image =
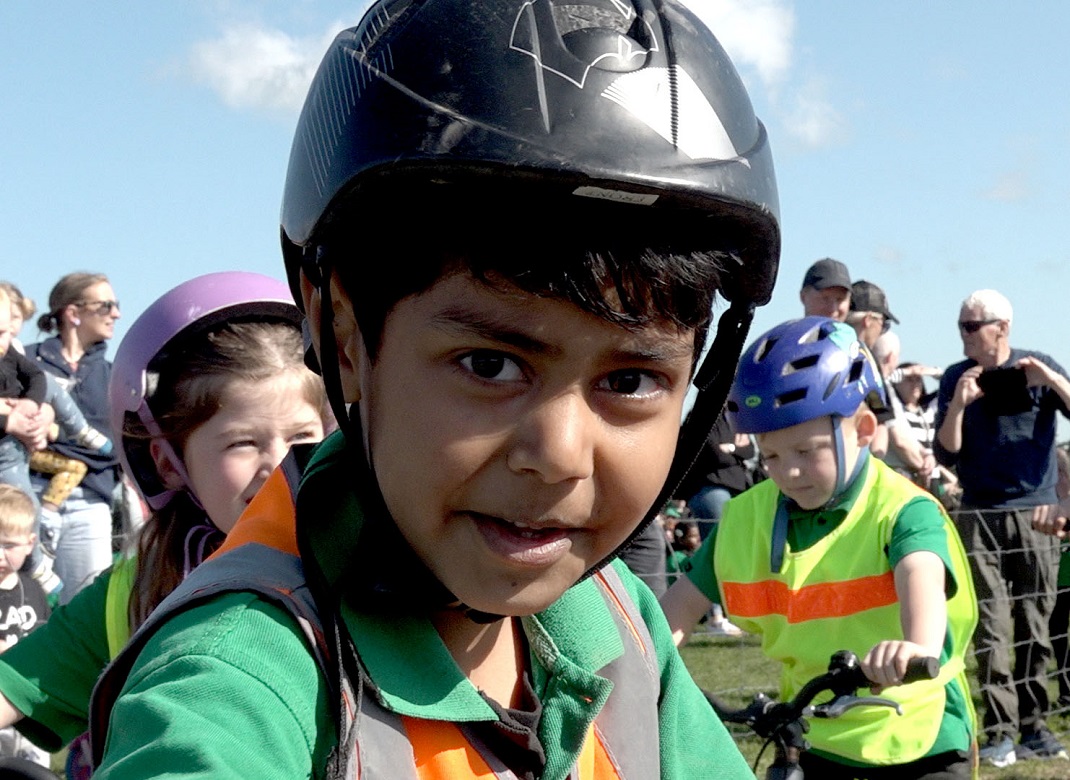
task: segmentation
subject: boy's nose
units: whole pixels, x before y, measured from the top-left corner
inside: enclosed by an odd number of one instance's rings
[[[571,392],[553,398],[526,413],[517,425],[507,457],[507,464],[513,472],[535,474],[547,483],[587,479],[593,475],[594,443],[599,420],[581,393]]]

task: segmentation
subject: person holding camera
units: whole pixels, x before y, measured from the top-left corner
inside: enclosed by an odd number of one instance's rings
[[[970,559],[979,605],[979,621],[974,640],[985,712],[983,722],[987,743],[981,747],[981,760],[1004,767],[1020,757],[1068,757],[1066,752],[1045,725],[1048,712],[1047,668],[1052,656],[1047,623],[1055,602],[1058,554],[1055,438],[1057,412],[1070,419],[1070,379],[1062,367],[1046,354],[1010,347],[1012,307],[1006,297],[994,290],[980,290],[965,298],[957,322],[966,359],[947,368],[940,382],[936,420],[935,456],[941,465],[956,468],[964,494],[956,522]],[[1015,748],[1014,733],[1020,732],[1020,744]]]

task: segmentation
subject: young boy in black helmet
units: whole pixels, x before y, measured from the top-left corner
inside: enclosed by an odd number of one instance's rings
[[[281,221],[285,256],[342,430],[312,453],[293,458],[259,493],[219,556],[201,566],[151,620],[97,688],[94,740],[104,778],[143,777],[166,769],[172,776],[633,778],[749,778],[750,772],[683,667],[653,595],[613,557],[669,497],[718,416],[754,307],[770,297],[779,247],[775,186],[766,137],[725,54],[697,20],[670,0],[656,3],[387,0],[334,42],[310,90],[292,152]],[[709,359],[697,368],[717,291],[729,300]],[[691,378],[703,388],[683,431],[678,422]]]

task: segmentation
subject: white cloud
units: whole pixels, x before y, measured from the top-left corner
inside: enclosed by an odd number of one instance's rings
[[[798,84],[800,77],[793,74],[794,58],[795,13],[789,0],[685,0],[689,6],[711,29],[725,48],[744,77],[756,74],[781,129],[803,147],[812,149],[828,146],[842,141],[847,136],[847,122],[827,96],[823,81],[811,77]]]
[[[705,22],[728,52],[738,69],[754,69],[766,86],[774,85],[783,79],[791,66],[795,16],[790,4],[782,0],[684,0],[691,10]]]
[[[875,260],[882,265],[891,266],[901,266],[904,258],[900,249],[892,246],[884,245],[876,248],[875,253]]]
[[[846,120],[827,97],[824,83],[821,79],[811,78],[792,92],[786,101],[779,101],[778,113],[785,130],[797,141],[807,148],[822,148],[841,141],[848,135],[848,126]]]
[[[984,197],[991,200],[1006,202],[1017,202],[1027,199],[1031,193],[1029,177],[1027,173],[1019,170],[1006,172],[1000,175],[993,186],[983,192]]]
[[[281,31],[252,24],[240,24],[226,29],[216,38],[196,43],[190,48],[189,65],[195,80],[210,87],[227,105],[235,108],[260,110],[291,116],[299,111],[312,78],[325,51],[337,32],[347,25],[338,22],[321,36],[293,37]]]

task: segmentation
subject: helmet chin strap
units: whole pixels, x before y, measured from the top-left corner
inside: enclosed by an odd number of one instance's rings
[[[864,464],[869,451],[869,445],[861,445],[858,456],[849,476],[845,476],[846,453],[840,415],[832,415],[832,425],[836,464],[836,483],[832,495],[822,508],[828,509],[837,501],[858,476]],[[793,502],[781,493],[778,502],[771,535],[770,568],[771,573],[779,573],[782,567],[787,545],[790,506]]]
[[[846,454],[841,422],[843,417],[833,414],[832,419],[833,435],[836,451],[836,465],[837,479],[833,494],[826,506],[837,500],[848,486],[852,484],[860,471],[865,461],[865,457],[869,451],[869,444],[860,446],[858,455],[849,476],[845,476]]]
[[[147,402],[143,398],[136,412],[138,417],[151,437],[159,446],[171,464],[175,472],[184,485],[180,488],[171,488],[152,496],[145,496],[146,501],[153,510],[160,510],[179,494],[185,493],[197,508],[204,512],[204,507],[194,492],[188,472],[182,459],[164,434],[148,406]]]

